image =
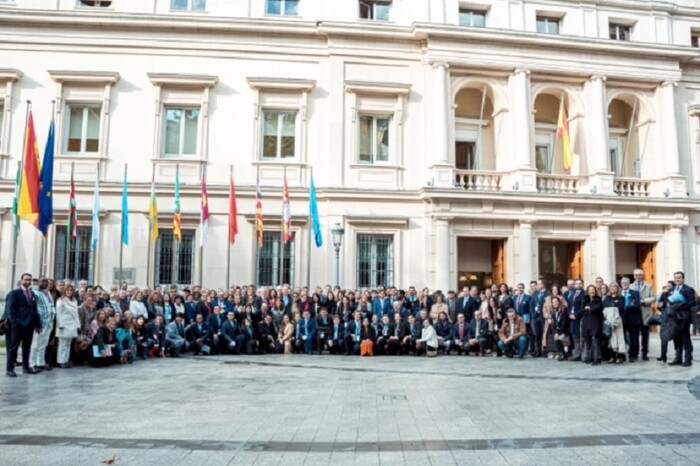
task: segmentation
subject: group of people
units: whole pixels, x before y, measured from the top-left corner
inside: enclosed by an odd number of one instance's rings
[[[484,288],[466,287],[460,292],[419,290],[412,286],[405,290],[392,287],[346,291],[328,286],[314,288],[233,286],[228,290],[216,290],[199,287],[130,288],[124,283],[109,290],[80,281],[76,286],[69,280],[33,279],[30,274],[23,274],[18,287],[7,295],[0,330],[4,330],[7,349],[7,376],[15,378],[20,346],[23,373],[34,374],[57,367],[67,369],[75,365],[87,364],[100,367],[154,357],[179,357],[184,353],[194,354],[327,353],[343,355],[426,355],[451,354],[523,358],[527,355],[593,364],[632,362],[649,359],[650,327],[660,325],[661,353],[657,360],[667,362],[668,343],[674,342],[675,354],[669,365],[692,365],[690,328],[697,311],[695,290],[686,284],[683,272],[677,272],[657,295],[638,268],[630,278],[607,284],[600,277],[587,287],[579,278],[560,285],[538,280],[511,288],[504,284]]]

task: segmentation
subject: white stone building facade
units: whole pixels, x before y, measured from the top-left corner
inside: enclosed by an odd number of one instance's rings
[[[569,276],[611,280],[641,265],[657,286],[681,269],[694,284],[699,275],[700,217],[700,7],[693,0],[645,2],[626,1],[434,0],[115,0],[87,6],[76,0],[0,0],[0,290],[11,287],[12,237],[11,207],[16,167],[22,153],[26,100],[31,100],[41,154],[55,101],[57,133],[54,193],[55,224],[46,239],[24,222],[17,247],[17,272],[65,276],[65,229],[71,166],[76,180],[80,236],[68,258],[69,275],[105,285],[117,278],[121,217],[121,179],[128,164],[130,243],[124,247],[123,266],[134,284],[201,282],[217,288],[227,285],[228,177],[232,164],[237,193],[239,233],[231,250],[229,283],[275,284],[283,279],[297,285],[334,283],[335,260],[330,228],[339,223],[345,231],[340,252],[341,286],[410,285],[452,290],[467,284],[515,283],[541,277],[557,282]],[[285,250],[280,277],[279,233],[281,228],[283,174],[289,179],[294,238]],[[172,214],[175,169],[180,172],[184,239],[177,254],[172,253]],[[308,207],[308,186],[313,171],[324,238],[322,249],[312,245]],[[568,115],[574,163],[565,173],[556,124],[562,99]],[[207,243],[199,248],[200,178],[206,174],[211,215]],[[161,237],[155,244],[149,242],[148,203],[152,173],[156,177]],[[100,179],[100,243],[94,255],[88,250],[95,179]],[[255,184],[260,178],[266,235],[263,250],[255,247]]]

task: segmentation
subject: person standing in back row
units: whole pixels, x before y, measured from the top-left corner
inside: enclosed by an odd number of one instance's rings
[[[5,316],[9,322],[8,335],[10,336],[8,340],[9,346],[7,351],[6,372],[7,377],[17,377],[14,369],[17,358],[18,348],[22,345],[22,356],[23,374],[37,374],[38,372],[30,367],[30,350],[34,332],[41,333],[42,323],[38,311],[36,299],[31,289],[32,281],[31,274],[23,273],[20,280],[20,286],[9,293],[6,298]]]
[[[691,308],[695,305],[696,299],[695,290],[684,283],[684,272],[680,271],[674,273],[675,288],[670,293],[668,301],[675,314],[674,317],[678,322],[681,331],[674,338],[674,345],[676,349],[676,354],[674,360],[669,365],[682,365],[689,368],[692,364],[692,354],[693,348],[690,336]]]

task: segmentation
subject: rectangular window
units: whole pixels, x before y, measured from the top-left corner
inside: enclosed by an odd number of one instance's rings
[[[284,258],[281,257],[281,250],[280,246],[281,232],[277,231],[265,231],[263,235],[263,247],[258,249],[258,253],[256,263],[256,277],[258,286],[276,286],[283,282],[293,286],[295,277],[293,263],[294,265],[294,238],[284,245]],[[280,270],[283,271],[280,277]],[[283,264],[280,263],[282,259]]]
[[[266,0],[266,14],[272,15],[295,16],[299,14],[298,9],[300,0]]]
[[[83,105],[85,104],[69,104],[67,107],[69,119],[67,129],[67,135],[65,147],[67,152],[72,153],[95,153],[99,151],[99,142],[101,111],[101,105],[97,104]]]
[[[622,167],[620,155],[622,152],[623,143],[621,138],[610,138],[608,142],[609,158],[609,165],[610,169],[616,177],[622,176]]]
[[[485,27],[486,19],[486,11],[482,10],[478,10],[466,8],[459,8],[459,25],[469,27],[478,27],[482,28]]]
[[[477,170],[476,151],[476,141],[457,141],[455,149],[455,168],[462,170]]]
[[[691,46],[694,47],[700,47],[700,30],[691,30]]]
[[[4,100],[0,100],[0,143],[1,145],[3,141],[4,143],[4,118],[5,114],[4,109]]]
[[[189,108],[167,107],[164,109],[165,117],[165,134],[163,155],[167,157],[196,156],[197,154],[199,122],[200,108]]]
[[[112,3],[112,0],[76,0],[76,6],[83,7],[110,7]]]
[[[182,236],[182,240],[175,244],[172,230],[161,230],[156,244],[154,266],[155,264],[155,283],[162,285],[169,285],[173,284],[182,285],[188,285],[192,283],[194,258],[194,246],[195,230],[181,230]],[[172,253],[177,246],[177,254]]]
[[[296,126],[297,112],[293,111],[285,111],[265,110],[263,113],[263,136],[262,159],[276,159],[291,158],[295,157],[296,141]]]
[[[559,34],[560,18],[544,16],[536,16],[536,29],[538,33],[551,34]]]
[[[359,0],[359,17],[362,19],[381,21],[388,21],[389,19],[391,5],[391,1],[369,0]]]
[[[80,280],[87,280],[92,283],[93,275],[93,270],[92,255],[90,249],[90,244],[92,232],[92,228],[78,226],[76,238],[71,241],[69,250],[67,247],[67,225],[56,225],[55,250],[54,279],[61,279],[68,278],[75,281]],[[66,264],[68,267],[68,272],[66,275]]]
[[[550,144],[542,143],[537,143],[535,149],[536,162],[536,166],[538,173],[544,173],[546,174],[551,173],[551,148]]]
[[[171,0],[171,10],[184,11],[205,11],[206,7],[206,0]]]
[[[609,35],[610,39],[622,41],[629,41],[631,37],[631,26],[629,25],[614,23],[610,22],[609,25]]]
[[[359,134],[359,162],[366,163],[381,163],[389,161],[389,152],[390,146],[389,135],[389,131],[391,123],[391,117],[383,116],[376,116],[360,115]]]
[[[389,286],[393,284],[393,235],[381,235],[359,234],[357,238],[357,286],[361,288],[366,287],[374,288],[378,286]]]

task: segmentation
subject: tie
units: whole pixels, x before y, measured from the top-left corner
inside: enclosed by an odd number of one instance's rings
[[[517,301],[517,307],[520,308],[522,300],[523,295],[521,294],[520,294]]]
[[[32,298],[31,293],[29,289],[25,289],[25,295],[27,299],[30,304],[32,303]]]

